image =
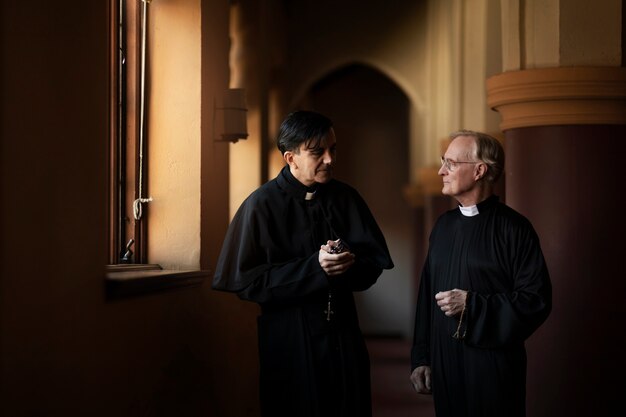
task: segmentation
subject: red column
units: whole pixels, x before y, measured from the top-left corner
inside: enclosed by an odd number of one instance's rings
[[[575,416],[608,415],[620,405],[625,386],[623,373],[626,369],[625,303],[626,283],[626,212],[622,194],[626,189],[626,83],[625,68],[602,68],[596,69],[554,68],[501,74],[488,81],[489,103],[503,115],[506,156],[506,202],[531,220],[540,237],[553,283],[553,311],[547,321],[528,341],[528,373],[527,396],[528,416]]]

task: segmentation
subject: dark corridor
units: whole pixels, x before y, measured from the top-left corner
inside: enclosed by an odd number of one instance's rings
[[[435,415],[431,396],[416,394],[409,380],[410,364],[410,341],[399,338],[368,338],[367,342],[371,363],[373,417],[434,417]]]

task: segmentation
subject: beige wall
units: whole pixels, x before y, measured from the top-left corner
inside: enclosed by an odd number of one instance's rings
[[[622,0],[605,0],[592,2],[584,0],[557,1],[553,0],[532,0],[523,2],[518,0],[501,0],[503,36],[503,71],[566,66],[620,66],[622,58],[621,32],[622,28]]]
[[[149,145],[147,155],[149,163],[149,194],[154,200],[149,204],[148,219],[150,226],[148,249],[148,262],[161,264],[164,268],[181,269],[198,269],[200,265],[200,214],[201,88],[201,31],[200,0],[178,0],[167,2],[155,1],[150,3],[148,57],[149,92],[147,106]]]

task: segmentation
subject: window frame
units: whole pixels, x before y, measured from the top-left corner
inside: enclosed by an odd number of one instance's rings
[[[148,264],[147,248],[148,226],[148,205],[143,203],[142,215],[135,219],[135,200],[150,194],[147,189],[148,167],[147,159],[141,162],[141,155],[147,155],[148,143],[145,125],[148,99],[148,72],[145,68],[144,89],[145,93],[143,113],[141,111],[141,44],[143,11],[149,0],[108,0],[110,15],[109,35],[110,43],[109,71],[110,75],[110,126],[108,156],[109,182],[108,215],[108,264],[105,269],[105,294],[107,301],[187,287],[201,286],[210,276],[211,270],[167,270],[156,264]],[[131,238],[133,239],[133,257],[129,260],[122,259]],[[144,115],[144,139],[140,140],[141,113]],[[143,181],[140,197],[140,181]]]
[[[109,265],[126,264],[147,264],[147,204],[142,207],[143,216],[136,220],[134,216],[133,203],[138,198],[139,180],[143,181],[142,192],[147,194],[147,163],[140,164],[139,156],[147,153],[147,141],[144,134],[143,153],[140,149],[140,120],[141,93],[140,88],[141,66],[141,22],[143,1],[121,0],[110,0],[111,78],[110,92],[111,132],[109,151],[110,184],[109,189],[109,248],[108,261]],[[128,245],[133,253],[131,259],[124,259]],[[143,103],[147,102],[146,96]]]

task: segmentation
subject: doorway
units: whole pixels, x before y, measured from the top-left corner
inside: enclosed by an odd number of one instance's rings
[[[355,294],[361,326],[364,334],[371,336],[393,336],[408,339],[412,334],[414,292],[411,249],[412,245],[411,220],[411,211],[403,196],[403,188],[409,183],[409,99],[388,77],[370,66],[355,64],[334,71],[313,85],[307,98],[307,107],[327,115],[333,120],[337,137],[337,162],[335,177],[355,187],[367,202],[386,238],[395,266],[392,270],[384,271],[376,284],[369,290]]]

